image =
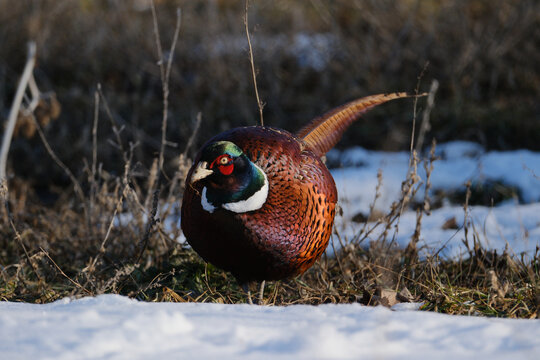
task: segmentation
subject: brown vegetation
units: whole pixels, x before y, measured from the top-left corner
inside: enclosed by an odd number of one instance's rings
[[[7,114],[24,60],[27,39],[38,41],[36,80],[42,89],[54,91],[62,110],[57,120],[47,125],[38,137],[16,139],[11,148],[9,194],[1,193],[5,203],[0,208],[0,300],[47,302],[63,297],[116,293],[153,301],[245,302],[245,296],[230,275],[204,263],[193,251],[176,242],[181,233],[177,216],[185,176],[194,149],[209,136],[237,125],[255,125],[258,121],[243,22],[244,3],[233,1],[159,1],[157,11],[163,44],[172,43],[178,5],[183,13],[180,36],[171,70],[166,142],[160,141],[163,121],[163,68],[156,64],[156,43],[151,12],[128,1],[26,1],[0,3],[0,113]],[[255,2],[250,9],[251,35],[265,124],[296,130],[308,120],[345,101],[371,93],[414,89],[418,76],[429,60],[421,89],[434,77],[441,84],[431,115],[432,129],[425,140],[474,139],[489,147],[539,149],[539,22],[540,4],[535,1],[289,1]],[[268,304],[347,302],[390,305],[394,301],[423,301],[426,310],[514,317],[538,317],[540,304],[539,253],[528,260],[488,251],[477,245],[463,259],[445,259],[436,254],[420,259],[414,235],[407,249],[396,248],[387,232],[367,247],[362,241],[372,225],[391,229],[420,186],[413,167],[403,186],[403,198],[353,239],[334,238],[343,243],[335,257],[325,258],[299,279],[268,284],[263,301]],[[390,103],[383,113],[377,112],[350,130],[342,143],[387,149],[408,149],[412,112],[400,115]],[[419,224],[431,200],[426,198],[418,217]],[[199,137],[192,137],[202,120],[204,130]],[[468,202],[470,195],[466,189],[458,201]],[[164,158],[164,168],[161,172],[160,153]],[[164,51],[163,64],[170,56]]]

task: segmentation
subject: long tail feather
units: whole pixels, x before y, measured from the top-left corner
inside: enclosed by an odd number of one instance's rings
[[[300,130],[297,134],[317,155],[322,156],[328,152],[341,138],[345,130],[356,120],[363,114],[372,108],[388,101],[400,98],[415,96],[404,92],[395,92],[397,93],[381,94],[364,97],[350,102],[332,110],[317,118]]]

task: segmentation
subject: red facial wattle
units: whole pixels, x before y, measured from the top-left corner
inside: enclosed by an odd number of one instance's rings
[[[234,164],[232,159],[230,155],[224,154],[225,155],[221,155],[214,160],[210,165],[210,169],[213,169],[215,165],[216,166],[217,166],[221,174],[225,175],[229,175],[233,172],[234,168]]]
[[[219,165],[218,168],[220,172],[224,175],[229,175],[233,172],[234,168],[234,166],[232,162],[230,164],[226,165]]]

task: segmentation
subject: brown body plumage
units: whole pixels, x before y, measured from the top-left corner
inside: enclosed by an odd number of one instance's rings
[[[344,130],[365,111],[381,103],[408,95],[402,93],[372,96],[351,102],[316,119],[300,131],[297,136],[283,130],[260,126],[237,128],[223,133],[209,140],[198,155],[187,177],[182,207],[182,228],[190,244],[206,261],[231,272],[241,281],[282,279],[303,273],[317,260],[326,249],[332,230],[337,200],[337,192],[332,176],[320,158],[339,141]],[[242,190],[246,194],[243,198],[239,195]]]

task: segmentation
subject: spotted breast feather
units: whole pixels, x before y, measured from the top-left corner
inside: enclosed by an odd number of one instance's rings
[[[409,96],[405,92],[370,96],[350,102],[315,119],[295,135],[284,130],[260,126],[236,128],[218,135],[208,141],[199,152],[187,176],[181,214],[181,225],[188,242],[203,259],[230,272],[241,282],[282,279],[301,274],[311,267],[326,249],[332,229],[338,195],[333,178],[320,158],[337,143],[348,126],[370,108],[390,100]]]

